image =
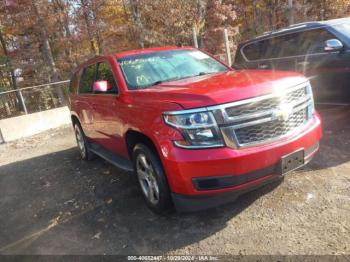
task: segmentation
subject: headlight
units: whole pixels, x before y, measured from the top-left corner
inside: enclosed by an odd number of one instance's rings
[[[224,145],[216,122],[214,117],[212,113],[207,111],[199,111],[191,113],[182,112],[178,112],[169,112],[164,114],[164,119],[167,124],[180,130],[185,140],[176,141],[174,142],[177,146],[185,148],[201,148],[220,147]]]
[[[309,105],[307,110],[308,114],[308,119],[311,119],[315,111],[314,101],[312,87],[310,83],[308,83],[308,85],[306,87],[306,94],[310,96],[311,96],[311,104]]]

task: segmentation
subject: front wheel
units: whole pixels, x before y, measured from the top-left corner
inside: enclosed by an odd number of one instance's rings
[[[141,191],[146,202],[149,208],[156,213],[163,213],[171,209],[172,205],[170,193],[165,174],[163,168],[159,159],[155,152],[154,152],[148,147],[142,144],[139,144],[134,147],[133,156],[134,168]]]

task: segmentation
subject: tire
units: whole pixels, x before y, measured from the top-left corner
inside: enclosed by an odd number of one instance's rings
[[[74,131],[77,143],[78,149],[83,160],[88,161],[92,159],[93,155],[93,154],[89,149],[89,144],[85,135],[79,123],[75,123],[74,126]]]
[[[133,161],[135,173],[138,183],[140,189],[146,203],[149,208],[154,212],[158,214],[163,214],[172,209],[173,205],[172,204],[169,187],[167,181],[162,165],[159,158],[157,154],[147,146],[143,144],[137,144],[133,150]]]

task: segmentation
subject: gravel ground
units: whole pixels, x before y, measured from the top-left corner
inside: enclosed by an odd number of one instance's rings
[[[350,120],[350,107],[328,107],[320,110],[324,120],[324,137],[321,144],[321,150],[307,167],[287,175],[282,182],[270,185],[242,196],[236,202],[210,210],[192,214],[179,214],[175,213],[165,216],[154,215],[145,206],[132,177],[98,158],[88,163],[80,160],[71,127],[64,127],[11,143],[0,145],[0,254],[178,254],[243,254],[310,254],[350,254]]]

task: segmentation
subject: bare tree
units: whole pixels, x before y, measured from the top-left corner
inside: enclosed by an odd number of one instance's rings
[[[38,10],[37,4],[37,0],[33,0],[32,3],[33,12],[37,19],[37,23],[38,29],[40,33],[40,39],[42,43],[44,56],[49,67],[51,72],[51,81],[55,82],[59,80],[57,69],[55,63],[52,52],[49,40],[45,23],[43,19]],[[58,86],[57,85],[56,90],[57,94],[61,104],[65,104],[65,100],[64,95],[62,89]]]
[[[91,22],[89,16],[89,8],[88,4],[86,0],[80,0],[80,2],[82,9],[84,20],[85,23],[88,36],[89,39],[91,52],[95,55],[99,54],[98,53],[98,51],[96,48],[93,34]]]
[[[54,13],[58,16],[58,22],[60,29],[58,33],[64,38],[62,39],[70,39],[72,35],[71,30],[69,27],[69,16],[66,3],[64,0],[54,0],[52,1]],[[65,55],[71,69],[77,66],[77,62],[72,59],[72,47],[70,42],[68,46],[64,51]]]
[[[288,0],[288,4],[289,20],[289,25],[295,24],[294,23],[294,11],[293,0]]]
[[[131,13],[134,29],[135,35],[136,33],[137,40],[139,47],[144,48],[144,33],[143,26],[141,18],[140,5],[140,1],[138,0],[130,0],[130,3]]]
[[[6,63],[11,77],[11,81],[13,89],[17,90],[18,89],[17,86],[16,77],[14,71],[14,70],[11,59],[9,55],[5,39],[4,37],[0,25],[0,41],[4,54],[6,58]],[[26,113],[27,113],[26,107],[25,106],[23,97],[20,91],[18,91],[17,93],[16,91],[16,96],[19,102],[19,106],[20,110]]]

